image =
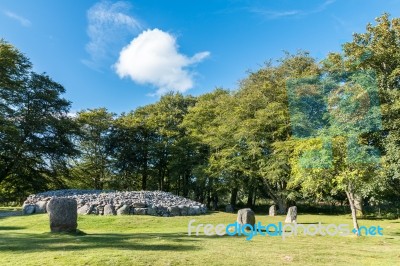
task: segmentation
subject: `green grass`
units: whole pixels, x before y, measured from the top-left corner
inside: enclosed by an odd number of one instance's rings
[[[228,224],[235,221],[237,215],[218,212],[207,215],[192,217],[172,217],[168,218],[147,216],[113,216],[109,217],[89,216],[78,216],[78,227],[83,233],[74,235],[49,233],[49,223],[47,214],[26,216],[0,217],[0,265],[287,265],[395,265],[400,263],[400,220],[361,220],[359,224],[368,226],[379,225],[384,228],[384,236],[376,237],[334,236],[297,236],[289,237],[284,240],[280,237],[268,237],[256,236],[250,241],[246,241],[244,236],[187,236],[188,220],[196,219],[195,223]],[[349,216],[300,215],[298,223],[343,223],[352,224]],[[282,222],[285,216],[270,217],[257,214],[256,219],[264,224]]]

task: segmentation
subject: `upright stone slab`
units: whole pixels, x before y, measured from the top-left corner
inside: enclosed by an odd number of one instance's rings
[[[232,205],[231,204],[227,204],[229,205],[226,205],[225,210],[227,213],[233,213],[234,211],[234,209]]]
[[[293,206],[289,208],[288,211],[285,221],[285,223],[296,223],[297,217],[297,207],[295,206]]]
[[[49,214],[50,222],[50,226],[51,232],[76,232],[77,226],[77,204],[76,200],[67,198],[52,198],[49,202],[47,206],[47,210]]]
[[[269,212],[269,216],[276,216],[276,207],[277,206],[273,205],[271,207],[270,205]]]
[[[241,209],[238,211],[237,222],[241,225],[243,225],[248,224],[253,226],[253,229],[256,222],[254,212],[249,208],[244,208],[246,209]]]

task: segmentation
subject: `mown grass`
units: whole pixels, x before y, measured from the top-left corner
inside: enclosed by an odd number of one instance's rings
[[[106,217],[98,216],[78,216],[78,227],[82,232],[74,235],[49,233],[49,223],[47,214],[26,216],[0,217],[0,265],[284,265],[288,264],[299,265],[400,265],[400,220],[361,220],[359,224],[368,226],[379,225],[384,228],[382,237],[364,236],[360,237],[350,236],[292,236],[284,240],[280,237],[256,236],[250,241],[246,241],[244,236],[187,236],[188,220],[195,219],[195,223],[228,224],[235,221],[237,215],[218,212],[207,215],[192,217],[113,216]],[[350,216],[306,215],[299,215],[298,223],[344,223],[351,224]],[[256,215],[257,220],[264,224],[284,221],[284,216],[270,217],[263,215]]]

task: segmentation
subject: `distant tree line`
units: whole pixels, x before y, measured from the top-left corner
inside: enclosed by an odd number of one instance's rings
[[[258,199],[271,200],[278,206],[280,212],[285,212],[288,204],[300,200],[313,201],[348,201],[354,217],[362,212],[363,203],[387,202],[397,204],[400,196],[400,19],[391,19],[385,14],[376,19],[376,25],[368,24],[365,33],[354,35],[352,41],[344,44],[342,53],[332,53],[319,62],[305,51],[287,55],[276,62],[267,62],[264,67],[248,74],[235,91],[218,88],[209,93],[196,97],[173,93],[166,94],[155,103],[118,115],[101,108],[81,111],[75,116],[68,115],[71,103],[61,97],[65,89],[45,74],[34,73],[29,59],[6,41],[0,41],[0,197],[2,201],[20,200],[31,193],[52,189],[69,188],[84,188],[130,190],[164,190],[205,203],[212,208],[225,204],[253,206]],[[368,89],[360,91],[359,85]],[[352,97],[358,101],[348,101]]]

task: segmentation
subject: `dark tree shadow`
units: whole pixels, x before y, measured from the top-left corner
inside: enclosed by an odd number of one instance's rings
[[[99,234],[86,234],[82,232],[74,233],[60,233],[27,234],[23,233],[2,234],[0,238],[0,253],[3,251],[11,251],[16,252],[21,251],[26,252],[57,251],[65,250],[68,251],[103,248],[123,250],[154,251],[189,251],[199,249],[194,244],[197,240],[188,236],[183,233],[148,233],[116,234],[111,233]],[[159,242],[159,240],[166,240],[159,244],[153,242]]]
[[[17,230],[26,229],[26,227],[14,226],[0,226],[0,231],[5,230]]]

